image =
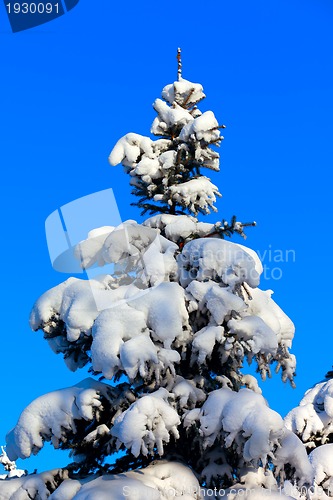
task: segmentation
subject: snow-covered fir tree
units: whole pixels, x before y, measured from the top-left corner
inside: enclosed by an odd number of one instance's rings
[[[328,372],[325,379],[308,390],[297,407],[291,410],[285,418],[286,426],[296,434],[304,443],[308,451],[310,461],[313,467],[314,479],[314,485],[317,491],[321,493],[318,498],[328,499],[333,497],[333,383],[332,372]]]
[[[179,52],[177,81],[163,88],[162,97],[153,103],[157,114],[151,129],[157,140],[130,132],[117,142],[108,158],[113,166],[122,163],[129,176],[138,207],[154,215],[140,224],[130,220],[117,227],[94,228],[76,248],[76,255],[85,270],[97,265],[102,268],[100,276],[89,281],[71,278],[42,295],[33,307],[30,322],[33,330],[42,330],[53,352],[62,354],[69,369],[74,371],[88,365],[92,376],[73,387],[55,391],[37,398],[22,413],[15,427],[8,433],[2,462],[10,471],[15,469],[15,460],[37,454],[47,440],[56,448],[70,450],[73,462],[65,468],[19,477],[7,477],[0,482],[0,499],[49,499],[53,500],[156,499],[245,498],[320,498],[310,487],[323,484],[327,498],[333,495],[332,445],[333,411],[331,381],[324,382],[307,394],[299,407],[292,411],[285,420],[269,407],[254,376],[248,374],[248,363],[255,363],[262,379],[271,375],[271,366],[293,385],[296,360],[290,352],[294,331],[293,324],[271,297],[271,292],[259,289],[261,262],[253,250],[224,238],[235,232],[243,235],[244,225],[233,218],[231,222],[221,221],[215,224],[199,221],[197,215],[213,211],[218,188],[201,172],[203,168],[219,171],[219,155],[216,149],[222,139],[220,126],[212,111],[201,112],[197,105],[205,97],[202,86],[182,78]],[[113,274],[102,274],[104,264],[114,264]],[[116,451],[122,452],[113,460]],[[306,444],[311,452],[309,460]]]

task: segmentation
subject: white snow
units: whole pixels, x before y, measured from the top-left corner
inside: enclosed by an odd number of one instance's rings
[[[329,443],[318,447],[311,452],[309,456],[310,461],[313,468],[315,485],[319,486],[320,485],[324,488],[330,492],[330,497],[332,495],[333,487],[333,444]]]
[[[80,481],[66,478],[62,471],[56,470],[40,474],[31,475],[24,478],[14,479],[4,482],[0,481],[1,500],[28,500],[35,498],[41,500],[122,500],[126,498],[130,500],[171,500],[176,497],[180,497],[184,500],[198,500],[202,498],[201,494],[204,490],[200,487],[199,482],[190,468],[179,462],[169,462],[165,460],[155,461],[145,468],[129,471],[123,474],[95,476]],[[55,475],[59,474],[64,475],[62,484],[51,494],[45,483],[53,484]]]
[[[91,328],[98,313],[93,292],[104,292],[105,288],[102,283],[93,280],[89,282],[70,277],[69,279],[45,293],[41,296],[35,304],[31,313],[30,320],[30,325],[33,331],[45,326],[46,332],[51,330],[54,325],[54,320],[60,319],[66,323],[68,340],[73,341],[77,340],[82,332],[86,334],[90,334]]]
[[[207,111],[183,127],[179,137],[182,141],[186,142],[190,140],[199,141],[203,140],[208,143],[214,141],[218,141],[220,138],[220,134],[219,125],[212,111]]]
[[[313,441],[315,437],[323,446],[327,441],[328,437],[333,431],[333,379],[319,383],[306,392],[298,407],[291,410],[285,418],[286,426],[302,438],[306,445],[311,449],[314,445]]]
[[[195,359],[197,355],[197,363],[201,365],[205,363],[207,357],[210,357],[214,348],[216,343],[221,343],[225,338],[223,334],[225,329],[221,326],[208,326],[198,331],[194,336],[192,344],[192,359]]]
[[[295,408],[291,410],[285,418],[285,424],[290,430],[299,435],[301,435],[304,442],[308,442],[312,436],[322,432],[324,425],[321,419],[315,410],[312,404],[308,403]]]
[[[101,396],[107,394],[107,386],[90,378],[87,378],[75,386],[68,388],[52,392],[41,396],[28,405],[22,413],[15,427],[6,436],[7,445],[6,449],[8,455],[11,460],[15,460],[28,457],[32,454],[36,454],[44,445],[44,440],[51,441],[54,447],[58,448],[60,442],[66,442],[67,438],[66,436],[68,431],[76,432],[76,426],[74,420],[82,420],[91,421],[94,417],[102,408]]]
[[[243,454],[245,461],[249,462],[253,460],[256,462],[260,460],[264,466],[266,464],[267,458],[274,446],[278,441],[283,431],[283,421],[277,413],[267,407],[264,398],[260,395],[254,393],[248,389],[241,389],[235,398],[232,398],[226,405],[222,414],[222,420],[223,428],[228,434],[225,440],[226,447],[230,447],[237,437],[242,434],[248,438],[244,445]],[[258,418],[259,413],[261,422],[259,425]]]
[[[199,413],[200,425],[200,430],[203,437],[203,447],[209,447],[213,445],[215,441],[219,436],[223,427],[222,418],[223,420],[223,412],[226,404],[236,397],[236,393],[230,389],[226,388],[221,388],[223,389],[216,390],[210,393]]]
[[[146,330],[146,325],[144,316],[141,312],[133,309],[125,302],[113,308],[102,311],[95,322],[92,334],[93,336],[93,341],[91,349],[92,363],[96,371],[100,371],[108,379],[112,378],[116,370],[121,367],[120,353],[120,349],[124,342]]]
[[[165,348],[169,348],[175,338],[182,340],[188,326],[188,313],[185,306],[185,297],[183,288],[177,283],[170,283],[164,282],[153,288],[146,294],[140,296],[131,303],[135,308],[144,312],[147,316],[147,322],[148,326],[152,331],[155,338],[163,343]]]
[[[256,287],[259,283],[259,275],[255,268],[255,262],[251,256],[237,245],[226,240],[209,238],[208,239],[200,238],[191,241],[185,245],[183,251],[177,258],[180,268],[180,283],[185,287],[194,279],[201,281],[209,279],[215,280],[219,278],[232,289],[237,285],[245,282],[251,287]]]
[[[3,466],[6,471],[8,471],[6,475],[2,477],[3,479],[8,477],[19,477],[25,474],[25,471],[18,469],[17,468],[15,461],[10,460],[3,446],[1,446],[1,449],[0,462]]]
[[[88,238],[77,245],[75,249],[74,255],[80,262],[83,269],[89,268],[96,263],[100,266],[104,265],[105,261],[102,254],[104,246],[105,241],[110,234],[116,227],[110,226],[104,226],[96,229],[88,233]]]
[[[144,282],[148,282],[154,285],[158,282],[162,281],[167,277],[176,273],[176,263],[174,258],[174,254],[179,247],[160,235],[156,229],[140,225],[133,221],[127,221],[115,228],[107,235],[99,236],[96,238],[89,238],[79,243],[76,248],[76,255],[81,261],[84,268],[90,267],[97,263],[100,266],[110,263],[116,263],[119,269],[120,265],[126,271],[137,272],[136,277]]]
[[[193,213],[197,214],[200,209],[209,214],[210,207],[214,212],[216,210],[213,204],[216,200],[216,196],[221,196],[217,187],[206,177],[202,176],[199,178],[193,179],[179,184],[170,186],[169,191],[171,199],[185,207],[189,207]]]
[[[283,340],[283,344],[287,347],[291,347],[291,343],[294,336],[295,328],[293,323],[290,319],[274,301],[271,297],[273,293],[271,290],[263,291],[257,288],[250,291],[251,296],[251,300],[248,301],[248,311],[261,318],[274,332],[279,342]]]
[[[184,500],[197,500],[201,499],[199,483],[191,469],[180,463],[163,460],[155,462],[143,469],[130,471],[124,474],[114,475],[105,475],[95,479],[82,486],[81,490],[73,498],[69,497],[65,500],[122,500],[126,498],[130,500],[171,500],[176,497],[180,497]]]
[[[75,496],[80,490],[82,485],[80,481],[76,480],[69,479],[65,479],[60,485],[48,498],[51,500],[70,500],[75,497]]]
[[[221,325],[225,321],[226,317],[229,317],[232,311],[239,312],[245,309],[246,305],[242,299],[233,293],[227,288],[221,287],[212,280],[202,281],[193,280],[187,287],[186,290],[198,303],[199,310],[202,311],[207,308],[217,325]]]
[[[70,278],[59,285],[50,289],[37,300],[32,310],[30,317],[30,326],[33,330],[37,330],[39,328],[44,324],[48,323],[54,315],[59,313],[61,306],[63,295],[64,290],[71,284],[77,282],[77,278]]]
[[[141,453],[145,456],[153,452],[155,445],[160,456],[163,456],[163,444],[169,442],[171,433],[177,439],[179,436],[177,428],[180,424],[180,420],[177,411],[168,404],[168,398],[169,394],[166,390],[162,388],[155,392],[140,398],[135,402],[125,411],[117,417],[111,430],[111,434],[117,438],[118,447],[123,443],[126,448],[130,449],[132,454],[137,457]]]
[[[296,468],[295,469],[295,480],[298,479],[300,486],[307,484],[312,484],[313,478],[313,471],[305,448],[303,444],[297,436],[287,428],[285,428],[284,434],[280,442],[281,446],[276,449],[275,454],[275,462],[277,466],[277,473],[284,468],[287,463]]]
[[[47,500],[49,497],[49,492],[44,482],[46,478],[41,475],[36,475],[32,476],[27,476],[20,478],[13,478],[9,480],[4,481],[0,481],[0,488],[1,500],[29,500],[37,498],[41,500]]]
[[[153,368],[163,372],[167,366],[163,361],[165,350],[161,352],[162,356],[158,356],[161,350],[157,345],[153,344],[151,340],[160,341],[160,348],[170,349],[172,343],[176,338],[182,341],[188,327],[188,315],[185,305],[184,290],[176,283],[169,283],[165,282],[152,289],[147,293],[137,296],[127,302],[120,303],[115,307],[102,311],[93,326],[92,363],[96,371],[101,371],[106,378],[111,379],[118,368],[124,370],[131,379],[139,371],[142,376],[147,374],[147,362],[161,366]],[[173,360],[179,360],[179,356],[176,351]]]
[[[198,403],[202,402],[206,399],[206,395],[203,390],[197,387],[194,380],[188,380],[180,376],[176,376],[174,385],[172,389],[172,393],[177,401],[178,401],[181,408],[189,408],[194,406]]]
[[[177,126],[182,127],[188,123],[194,120],[192,115],[185,109],[180,106],[176,103],[174,103],[173,107],[168,106],[167,104],[160,99],[156,99],[153,106],[158,115],[155,119],[151,128],[151,132],[156,135],[163,135],[168,128]]]
[[[59,316],[66,324],[67,339],[71,342],[75,341],[80,337],[81,333],[89,334],[91,330],[94,321],[98,313],[94,298],[94,292],[104,291],[104,287],[101,283],[92,280],[89,282],[82,280],[78,280],[65,288],[63,294],[61,306],[59,312]]]
[[[162,96],[165,100],[171,104],[174,102],[181,104],[186,100],[189,105],[192,105],[197,103],[204,98],[205,98],[205,94],[203,92],[203,88],[201,84],[193,83],[180,77],[180,80],[173,83],[174,84],[169,84],[164,87],[162,92]]]
[[[255,269],[259,275],[261,275],[263,271],[263,266],[259,256],[254,250],[241,244],[237,243],[238,246],[252,257],[255,263]]]
[[[158,158],[152,158],[154,159],[144,157],[137,165],[132,172],[141,177],[144,182],[151,183],[153,179],[158,179],[163,177],[163,171],[159,162]],[[172,155],[174,159],[174,151]]]
[[[234,445],[240,452],[240,445],[245,462],[266,464],[268,458],[270,457],[279,470],[287,463],[296,468],[296,474],[302,484],[312,480],[312,471],[305,448],[297,436],[286,428],[282,419],[279,414],[268,408],[266,401],[262,396],[249,389],[242,389],[237,393],[228,388],[223,388],[211,392],[201,409],[194,409],[189,411],[186,416],[184,422],[185,427],[189,427],[196,421],[200,421],[200,432],[203,437],[203,447],[210,447],[219,439],[227,449]]]
[[[278,345],[277,338],[274,331],[260,318],[256,316],[247,316],[238,320],[237,319],[233,319],[228,322],[228,326],[230,330],[230,333],[234,334],[237,339],[246,341],[250,346],[253,354],[257,354],[258,352],[265,353],[276,352]]]
[[[143,222],[143,225],[158,229],[164,232],[167,239],[174,242],[178,242],[181,238],[184,240],[192,235],[196,235],[200,237],[206,236],[210,233],[214,231],[214,224],[200,222],[199,223],[195,217],[184,215],[177,216],[169,214],[159,214],[149,218]]]
[[[120,358],[122,366],[130,379],[134,379],[138,372],[140,373],[141,377],[146,378],[148,374],[148,363],[153,363],[157,366],[159,362],[158,349],[149,337],[144,335],[138,335],[137,337],[131,338],[120,347]]]
[[[148,137],[142,136],[138,134],[133,133],[129,133],[118,140],[118,141],[110,154],[109,159],[110,164],[114,166],[122,162],[128,166],[134,166],[141,154],[145,154],[147,157],[154,158],[152,142]]]

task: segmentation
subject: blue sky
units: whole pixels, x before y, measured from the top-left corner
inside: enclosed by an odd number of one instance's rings
[[[207,97],[201,106],[202,110],[212,109],[220,122],[227,125],[221,151],[221,173],[211,177],[224,195],[217,205],[220,219],[236,214],[241,221],[257,220],[258,228],[248,230],[247,245],[265,255],[266,277],[261,287],[275,289],[274,298],[293,320],[297,328],[293,351],[298,359],[296,389],[285,386],[277,375],[262,385],[270,406],[284,414],[298,402],[306,389],[322,378],[333,363],[330,309],[331,237],[331,195],[333,87],[333,4],[328,0],[212,1],[208,5],[195,0],[181,4],[156,2],[118,2],[81,0],[74,9],[62,17],[40,27],[15,34],[11,33],[4,6],[0,5],[1,97],[0,127],[2,240],[1,349],[2,391],[0,429],[0,444],[26,405],[41,394],[73,384],[86,377],[86,372],[69,373],[60,357],[53,354],[40,333],[31,333],[28,323],[30,309],[39,295],[68,277],[52,270],[45,238],[44,223],[49,214],[61,206],[80,197],[109,188],[113,189],[122,219],[139,218],[137,209],[128,205],[132,201],[127,178],[120,167],[110,167],[107,162],[108,154],[118,138],[130,131],[148,135],[154,112],[151,105],[164,85],[176,79],[176,50],[179,45],[183,51],[183,77],[203,84]],[[19,464],[30,470],[64,465],[68,458],[47,448],[40,456]],[[289,249],[289,262],[276,262],[277,255],[285,261]]]

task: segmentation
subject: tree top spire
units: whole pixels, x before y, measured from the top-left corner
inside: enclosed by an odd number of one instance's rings
[[[179,82],[182,76],[182,69],[181,52],[181,48],[178,48],[177,51],[177,59],[178,63],[177,74],[177,79]]]

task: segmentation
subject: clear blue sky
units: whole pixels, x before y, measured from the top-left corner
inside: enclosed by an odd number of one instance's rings
[[[284,414],[297,403],[306,389],[324,376],[333,363],[331,320],[331,171],[333,163],[333,5],[331,0],[266,0],[249,2],[244,0],[203,2],[185,1],[182,5],[168,2],[121,2],[80,0],[79,4],[67,14],[43,26],[15,34],[11,33],[4,6],[0,4],[1,96],[1,244],[1,354],[2,388],[0,430],[0,445],[26,405],[37,396],[55,389],[72,385],[86,376],[86,372],[69,373],[60,357],[53,354],[40,333],[31,333],[28,323],[30,309],[39,295],[67,277],[54,271],[50,265],[44,231],[44,221],[53,210],[75,199],[110,187],[114,190],[122,219],[139,218],[137,210],[129,205],[131,199],[127,176],[118,168],[108,166],[107,157],[116,140],[127,132],[147,134],[155,114],[151,105],[163,86],[176,78],[176,48],[183,47],[183,77],[203,84],[207,97],[200,109],[212,109],[221,123],[226,123],[225,140],[221,149],[221,174],[212,176],[224,197],[218,201],[219,217],[229,217],[235,213],[240,220],[257,220],[257,228],[248,230],[247,245],[266,255],[267,278],[261,287],[275,289],[274,298],[295,322],[297,330],[293,350],[298,360],[296,390],[283,385],[278,376],[262,385],[270,406]],[[68,460],[50,449],[36,458],[19,464],[31,470],[64,465]],[[268,251],[285,256],[288,249],[295,252],[295,258],[285,262],[269,262]],[[282,279],[272,279],[271,269],[281,268]]]

